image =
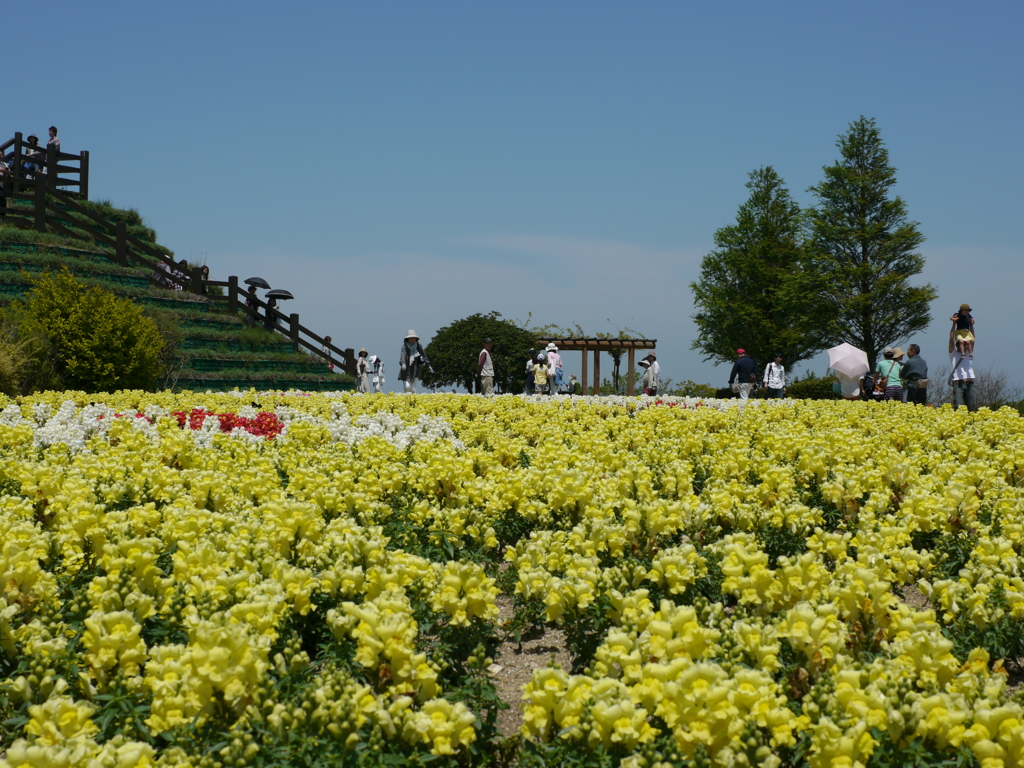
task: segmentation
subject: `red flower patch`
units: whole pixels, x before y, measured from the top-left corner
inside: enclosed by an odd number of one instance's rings
[[[189,413],[179,411],[173,412],[181,428],[187,427],[191,430],[200,430],[208,416],[216,416],[219,420],[220,432],[228,433],[240,427],[250,434],[271,439],[280,434],[284,426],[274,413],[262,412],[253,418],[241,417],[233,413],[213,414],[201,409],[194,409]]]

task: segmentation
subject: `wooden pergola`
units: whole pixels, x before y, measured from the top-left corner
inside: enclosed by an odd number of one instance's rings
[[[553,342],[560,353],[564,351],[582,351],[582,379],[581,383],[583,394],[588,394],[588,353],[594,352],[593,368],[594,374],[594,395],[600,394],[600,352],[622,349],[628,352],[627,394],[631,396],[634,392],[633,374],[635,367],[635,352],[639,350],[643,351],[656,349],[656,339],[606,338],[569,338],[541,337],[537,340],[545,345]]]

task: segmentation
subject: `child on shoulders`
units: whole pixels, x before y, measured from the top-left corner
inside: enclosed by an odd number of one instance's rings
[[[974,318],[970,313],[972,308],[966,303],[961,305],[957,313],[951,316],[951,321],[955,323],[955,331],[956,349],[962,355],[966,355],[973,360],[973,355],[975,339],[973,332],[974,324]]]

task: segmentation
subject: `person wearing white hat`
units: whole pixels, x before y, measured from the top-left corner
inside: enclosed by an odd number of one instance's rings
[[[382,393],[382,387],[385,382],[385,367],[382,359],[375,355],[369,357],[369,363],[372,374],[373,393]]]
[[[563,365],[562,360],[557,350],[557,346],[552,342],[547,345],[546,350],[548,366],[548,376],[549,394],[553,395],[558,393],[563,382]]]
[[[416,380],[420,379],[424,368],[430,369],[430,363],[420,342],[418,334],[413,330],[409,330],[405,338],[400,353],[400,358],[398,379],[404,383],[404,392],[416,394]]]
[[[370,390],[369,379],[370,367],[367,350],[363,347],[358,353],[356,365],[356,391],[360,393],[364,393],[368,394]]]

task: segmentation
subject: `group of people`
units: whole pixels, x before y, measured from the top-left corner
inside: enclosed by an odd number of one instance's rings
[[[431,370],[430,363],[416,332],[410,329],[407,333],[400,350],[398,379],[403,382],[405,393],[415,394],[417,383],[425,370]],[[357,356],[356,363],[356,391],[362,393],[381,393],[385,380],[385,364],[379,356],[369,354],[366,348],[361,348]],[[331,336],[326,336],[323,352],[331,356]],[[335,366],[331,363],[328,367],[333,371]]]
[[[899,347],[886,347],[874,371],[865,370],[861,375],[850,375],[839,371],[835,372],[837,392],[846,400],[872,399],[903,402],[918,405],[927,405],[927,391],[929,383],[929,369],[918,344],[910,344],[905,352]],[[947,383],[952,387],[954,408],[965,407],[971,411],[976,410],[975,386],[975,373],[973,367],[973,354],[976,337],[971,307],[965,303],[951,317],[952,325],[949,335],[950,372]],[[743,348],[737,350],[737,358],[730,373],[729,387],[741,397],[741,411],[759,383],[764,386],[769,397],[782,398],[786,393],[786,373],[781,354],[775,354],[760,377],[756,371],[756,365]]]
[[[152,275],[152,279],[156,284],[174,291],[183,291],[185,282],[189,281],[189,265],[186,259],[181,259],[173,268],[169,262],[161,261]],[[200,290],[202,295],[207,295],[208,291],[207,283],[210,271],[208,265],[202,265],[201,270],[201,285]],[[172,274],[177,280],[171,279]]]
[[[20,174],[22,178],[33,179],[39,174],[46,173],[45,159],[47,151],[39,145],[39,137],[31,133],[26,140],[29,146],[23,155],[20,166]],[[7,212],[7,202],[8,192],[6,183],[16,172],[14,165],[15,152],[5,154],[0,151],[0,221],[4,218]],[[54,147],[59,153],[60,143],[55,126],[50,126],[49,131],[49,140],[46,147]]]
[[[46,168],[44,164],[47,150],[52,147],[58,152],[60,151],[60,140],[58,136],[58,128],[52,125],[49,129],[49,138],[45,149],[39,145],[39,137],[35,134],[31,134],[25,139],[28,146],[22,157],[21,166],[21,175],[25,178],[33,179],[37,174],[46,173]],[[0,156],[0,175],[6,175],[14,172],[13,163],[15,155],[13,151]]]

